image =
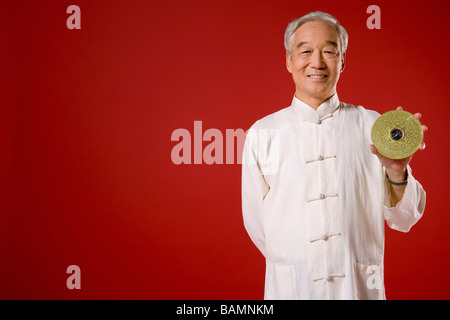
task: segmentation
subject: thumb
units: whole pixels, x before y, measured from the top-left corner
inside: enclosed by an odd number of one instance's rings
[[[380,154],[376,148],[372,143],[370,146],[370,151],[375,155],[380,156]]]

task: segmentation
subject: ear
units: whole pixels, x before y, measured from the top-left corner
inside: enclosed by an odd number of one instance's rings
[[[289,72],[292,73],[292,63],[293,65],[292,59],[290,54],[286,51],[286,67]]]
[[[346,54],[345,52],[342,56],[341,61],[341,68],[340,72],[342,73],[343,72],[345,67]]]

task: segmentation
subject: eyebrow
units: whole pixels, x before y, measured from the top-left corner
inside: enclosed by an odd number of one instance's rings
[[[334,45],[332,46],[338,47],[338,44],[337,43],[333,41],[327,40],[326,42],[329,44]]]
[[[297,45],[296,47],[297,49],[304,45],[308,43],[308,41],[302,41],[298,44]]]
[[[301,41],[296,47],[297,49],[306,44],[310,42],[308,41]],[[326,40],[326,43],[329,44],[334,45],[332,46],[338,47],[338,44],[335,42],[330,40]]]

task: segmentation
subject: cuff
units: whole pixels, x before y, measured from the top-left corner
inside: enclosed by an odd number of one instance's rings
[[[408,232],[413,225],[420,219],[424,211],[425,205],[425,192],[419,182],[413,178],[411,168],[407,166],[408,173],[407,184],[402,198],[395,207],[390,207],[390,189],[389,182],[385,178],[384,191],[384,216],[387,224],[392,229],[404,232]]]

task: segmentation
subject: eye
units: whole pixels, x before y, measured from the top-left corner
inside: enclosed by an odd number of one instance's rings
[[[310,56],[312,53],[312,51],[308,50],[302,50],[304,51],[300,51],[299,54],[301,56]]]
[[[325,49],[324,54],[327,58],[332,59],[336,57],[337,57],[338,54],[334,51],[326,50]]]

